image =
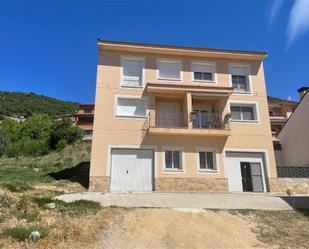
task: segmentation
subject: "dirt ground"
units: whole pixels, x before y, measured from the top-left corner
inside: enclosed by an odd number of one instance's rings
[[[158,249],[163,248],[212,248],[217,249],[224,248],[270,248],[257,239],[257,234],[253,232],[253,228],[257,225],[248,219],[222,211],[217,212],[209,211],[198,213],[193,213],[187,210],[157,209],[132,209],[124,211],[109,224],[109,228],[102,236],[99,240],[95,248],[98,249],[107,249],[111,248],[124,249],[154,248]]]

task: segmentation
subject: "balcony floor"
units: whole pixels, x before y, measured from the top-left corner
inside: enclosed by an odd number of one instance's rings
[[[175,135],[194,136],[210,136],[225,137],[231,135],[231,130],[229,129],[201,129],[175,128],[166,128],[152,127],[148,129],[148,134],[156,134]]]

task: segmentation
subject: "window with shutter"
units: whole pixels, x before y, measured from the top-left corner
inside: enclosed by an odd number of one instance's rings
[[[180,61],[176,60],[169,60],[159,59],[158,62],[158,78],[161,79],[180,80],[181,80],[181,69],[182,65]]]
[[[146,115],[146,103],[145,99],[137,98],[132,98],[118,97],[117,100],[116,114],[117,116],[136,117],[145,117]]]
[[[234,91],[239,92],[245,92],[243,93],[249,92],[251,91],[249,81],[249,72],[248,67],[244,66],[231,66],[230,69],[231,78],[232,82],[232,86],[234,90]]]
[[[143,78],[142,74],[143,70],[143,64],[144,64],[142,59],[126,57],[122,59],[122,66],[123,70],[122,81],[121,85],[123,86],[130,87],[142,87],[143,85],[142,78]]]
[[[192,63],[192,67],[191,69],[193,73],[193,79],[194,81],[209,82],[213,82],[215,81],[214,76],[214,64],[210,63],[199,63],[195,62],[197,63]]]

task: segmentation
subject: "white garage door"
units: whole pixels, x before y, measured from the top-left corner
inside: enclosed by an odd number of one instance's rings
[[[111,172],[111,179],[110,190],[113,191],[152,191],[153,189],[153,150],[135,149],[112,149]]]
[[[228,181],[228,187],[230,192],[266,192],[266,187],[263,157],[263,153],[255,153],[233,152],[227,152],[226,155],[225,166],[225,170],[227,175]],[[247,171],[244,169],[248,169]]]

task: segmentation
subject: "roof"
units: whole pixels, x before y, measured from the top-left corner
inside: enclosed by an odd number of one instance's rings
[[[267,99],[269,104],[274,103],[282,103],[291,104],[295,104],[295,106],[298,102],[297,101],[287,100],[282,99],[277,97],[267,96]]]
[[[98,45],[103,45],[111,47],[114,46],[119,48],[120,47],[130,47],[131,49],[135,48],[135,49],[139,48],[140,49],[150,49],[154,51],[160,49],[161,53],[163,49],[165,51],[167,50],[176,52],[176,51],[184,53],[196,53],[198,52],[203,53],[216,54],[235,55],[251,57],[256,57],[254,58],[262,59],[267,56],[267,52],[263,51],[240,50],[224,49],[215,48],[195,47],[189,46],[167,45],[160,44],[142,43],[122,41],[104,40],[99,38],[98,41]]]

